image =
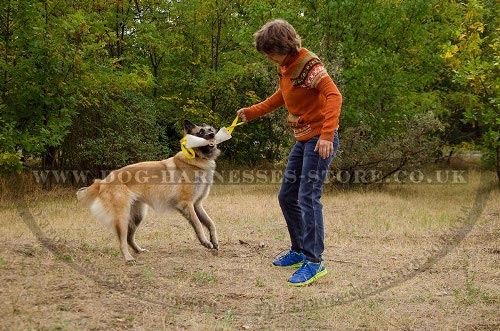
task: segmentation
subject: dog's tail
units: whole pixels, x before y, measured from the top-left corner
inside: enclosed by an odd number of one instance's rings
[[[95,180],[93,184],[91,186],[87,187],[83,187],[79,189],[76,193],[78,201],[85,207],[89,207],[97,197],[100,191],[101,184],[101,180]]]

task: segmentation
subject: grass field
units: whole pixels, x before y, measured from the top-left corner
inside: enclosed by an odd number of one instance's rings
[[[274,268],[269,265],[276,255],[289,247],[287,230],[277,203],[277,185],[214,185],[205,207],[218,226],[220,248],[218,252],[209,251],[199,244],[189,224],[179,214],[157,215],[151,211],[137,234],[137,243],[151,252],[136,256],[138,263],[129,266],[122,261],[114,235],[94,220],[88,211],[77,205],[73,189],[61,188],[46,192],[31,186],[24,195],[13,197],[14,183],[3,181],[0,197],[0,329],[5,330],[384,330],[498,330],[500,326],[499,302],[500,288],[500,190],[493,174],[484,176],[471,172],[466,183],[431,185],[389,185],[382,187],[327,188],[323,197],[326,237],[324,259],[329,273],[312,285],[302,288],[288,287],[286,281],[293,271]]]

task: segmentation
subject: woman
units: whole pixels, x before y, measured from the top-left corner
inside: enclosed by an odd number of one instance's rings
[[[337,131],[342,100],[341,94],[317,56],[305,48],[301,48],[301,38],[287,21],[278,19],[267,23],[254,35],[256,49],[271,61],[277,63],[280,82],[278,91],[264,101],[250,107],[238,110],[237,114],[245,123],[285,105],[288,111],[288,121],[294,133],[296,142],[290,153],[278,198],[287,226],[291,241],[291,247],[287,254],[272,263],[280,267],[300,267],[289,279],[288,284],[294,286],[307,285],[328,272],[322,262],[322,255],[324,248],[324,233],[321,197],[323,183],[330,164],[337,151],[339,142]]]

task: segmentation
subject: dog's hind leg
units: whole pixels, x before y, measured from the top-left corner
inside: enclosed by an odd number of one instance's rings
[[[219,246],[217,236],[215,224],[204,209],[201,201],[198,201],[198,202],[194,204],[194,209],[200,221],[206,226],[209,231],[210,235],[210,240],[213,245],[213,248],[218,249]]]
[[[131,205],[130,215],[130,219],[128,223],[127,241],[131,248],[137,253],[147,252],[147,250],[142,248],[136,244],[135,239],[135,233],[140,224],[145,217],[147,210],[147,206],[144,202],[136,201]]]
[[[127,242],[128,228],[130,213],[131,197],[126,187],[113,184],[114,185],[104,185],[100,191],[98,197],[92,205],[91,208],[92,212],[97,219],[116,233],[118,239],[120,250],[126,261],[133,261],[134,259],[128,250]]]
[[[131,262],[135,260],[128,250],[127,240],[128,234],[128,226],[129,222],[128,215],[127,216],[118,218],[116,220],[114,223],[115,224],[115,228],[118,238],[121,253],[127,262]]]
[[[177,208],[185,218],[189,220],[190,223],[194,229],[197,236],[201,244],[206,247],[211,249],[214,248],[213,244],[209,241],[208,241],[206,237],[199,219],[195,211],[194,206],[191,202],[182,202],[182,201],[178,203]]]

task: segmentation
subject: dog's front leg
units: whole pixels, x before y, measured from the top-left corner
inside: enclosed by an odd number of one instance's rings
[[[210,235],[210,240],[213,245],[213,246],[216,250],[219,247],[218,242],[215,223],[214,223],[205,210],[201,202],[197,202],[194,206],[195,211],[198,217],[202,223],[206,226],[209,231]]]
[[[206,237],[199,219],[195,211],[193,203],[188,202],[178,202],[177,208],[181,213],[190,223],[193,227],[198,238],[202,245],[210,249],[214,248],[213,244],[209,241],[208,241]]]

